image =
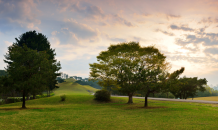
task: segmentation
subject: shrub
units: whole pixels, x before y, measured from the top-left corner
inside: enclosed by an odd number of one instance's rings
[[[60,96],[61,100],[61,101],[65,101],[66,97],[66,95],[62,95]]]
[[[95,99],[95,100],[100,101],[110,101],[110,97],[111,95],[109,91],[105,90],[98,90],[100,91],[96,91],[95,95],[94,93]]]
[[[22,97],[8,97],[6,101],[6,103],[12,103],[21,102],[22,101]]]

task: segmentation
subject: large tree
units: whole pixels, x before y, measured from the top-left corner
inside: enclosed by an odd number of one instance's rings
[[[19,46],[23,48],[23,42],[29,48],[38,52],[44,51],[47,55],[48,53],[48,60],[52,60],[51,66],[57,62],[57,60],[55,58],[55,49],[52,49],[47,37],[41,33],[37,33],[34,29],[34,31],[31,31],[24,33],[17,38],[15,38],[16,42],[12,44]],[[47,91],[50,91],[50,89],[57,88],[56,83],[55,81],[57,76],[61,76],[60,75],[59,73],[54,73],[56,72],[56,68],[55,70],[54,68],[52,74],[48,77],[47,78]],[[36,87],[34,92],[32,90],[33,98],[35,98],[35,95],[39,92]],[[10,64],[17,61],[11,60],[13,61],[9,61],[5,60],[6,63]]]
[[[145,47],[141,47],[138,43],[134,42],[131,42],[127,43],[122,43],[108,47],[108,50],[106,51],[101,52],[97,58],[97,60],[101,63],[97,63],[89,64],[91,68],[90,77],[90,78],[94,80],[98,78],[102,79],[102,81],[104,85],[103,87],[111,86],[116,87],[120,91],[123,93],[127,94],[129,97],[128,103],[133,103],[132,97],[136,91],[141,89],[142,85],[141,80],[146,77],[145,75],[139,80],[140,75],[142,74],[140,70],[149,71],[153,71],[151,67],[155,68],[157,65],[162,66],[165,64],[161,61],[162,60],[166,58],[160,53],[158,49],[152,46]],[[144,63],[148,63],[146,62],[155,62],[153,65],[155,64],[156,66],[152,66],[152,63],[150,67],[149,67]],[[156,61],[158,56],[160,60]]]
[[[55,64],[51,58],[49,61],[49,55],[44,52],[46,51],[42,51],[38,52],[29,48],[23,44],[23,46],[21,47],[15,44],[12,44],[14,45],[8,47],[8,52],[5,56],[6,59],[9,64],[8,64],[6,69],[9,74],[9,78],[13,84],[13,88],[21,92],[23,97],[23,101],[22,108],[26,108],[25,103],[25,97],[30,93],[42,91],[46,89],[47,83],[49,78],[46,78],[53,74],[53,69],[56,68],[60,68],[60,63],[55,62]]]

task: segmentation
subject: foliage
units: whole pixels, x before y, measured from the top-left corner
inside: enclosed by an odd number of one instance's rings
[[[110,101],[110,95],[111,95],[109,91],[102,89],[104,90],[100,90],[96,91],[95,95],[94,93],[95,99],[95,100],[100,101]]]
[[[183,78],[178,79],[176,83],[172,85],[175,85],[170,87],[170,92],[177,98],[183,99],[187,99],[188,97],[192,97],[196,96],[197,92],[197,91],[201,91],[201,92],[205,91],[205,89],[204,85],[208,84],[207,83],[207,81],[204,77],[204,79],[198,79],[197,77],[189,78],[188,78],[184,76]]]
[[[196,97],[203,97],[214,96],[218,96],[218,90],[215,89],[210,87],[207,85],[204,86],[205,90],[206,91],[201,91],[197,90],[195,98]]]
[[[58,82],[59,83],[65,82],[64,79],[60,78],[62,77],[57,77],[56,79]]]
[[[43,52],[47,54],[48,54],[48,60],[52,60],[51,65],[52,66],[51,73],[47,78],[47,83],[46,88],[49,92],[55,88],[58,88],[56,84],[57,84],[56,77],[61,75],[59,74],[61,73],[54,73],[57,71],[61,69],[60,64],[60,62],[56,64],[57,60],[55,60],[55,49],[52,49],[47,37],[41,33],[36,33],[35,29],[34,31],[31,31],[24,33],[17,38],[15,38],[16,42],[13,44],[19,46],[23,48],[23,44],[25,43],[25,45],[29,48],[38,52]],[[35,95],[40,93],[41,90],[38,90],[36,87],[34,90],[33,88],[31,93],[35,96]],[[16,61],[4,61],[9,64]]]
[[[62,95],[60,96],[61,100],[61,101],[65,101],[66,99],[66,95]]]
[[[17,91],[22,92],[23,96],[23,98],[29,94],[30,93],[37,93],[41,92],[46,89],[45,88],[47,84],[47,82],[49,78],[53,73],[53,69],[56,69],[59,64],[60,63],[53,63],[53,61],[52,60],[48,60],[49,55],[42,51],[38,53],[37,52],[36,50],[29,49],[27,46],[23,45],[23,47],[21,47],[15,44],[14,44],[8,48],[8,52],[5,56],[6,60],[3,60],[7,63],[9,63],[6,70],[10,75],[8,78],[10,82],[10,86],[4,86],[4,88],[13,87],[9,90],[14,89]],[[25,100],[23,100],[23,103],[22,108],[25,108]],[[10,63],[7,61],[15,61]]]
[[[168,75],[167,70],[171,67],[165,60],[166,57],[156,48],[154,46],[142,47],[138,43],[134,42],[130,42],[128,43],[122,43],[114,45],[109,46],[107,51],[102,51],[97,58],[98,63],[89,64],[91,68],[90,79],[93,80],[102,79],[98,83],[106,89],[109,90],[117,90],[129,96],[129,100],[128,103],[133,103],[132,97],[136,92],[140,90],[144,95],[148,95],[153,92],[158,92],[164,89],[162,82],[165,80]],[[146,101],[144,106],[147,106]]]

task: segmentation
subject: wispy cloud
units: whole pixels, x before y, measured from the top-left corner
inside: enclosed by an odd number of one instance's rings
[[[177,30],[190,31],[194,31],[194,29],[188,27],[183,25],[182,26],[178,26],[173,24],[174,25],[170,25],[170,28],[173,30]]]
[[[158,29],[156,30],[154,31],[157,32],[161,32],[166,35],[170,36],[174,36],[176,34],[172,33]]]

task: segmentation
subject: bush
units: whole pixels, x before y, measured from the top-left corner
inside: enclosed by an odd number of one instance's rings
[[[22,101],[22,97],[8,97],[6,101],[6,103],[12,103],[21,102]]]
[[[66,95],[62,95],[60,96],[61,100],[61,101],[65,101],[66,97]]]
[[[111,95],[109,91],[105,90],[100,90],[98,91],[94,94],[95,98],[95,100],[100,101],[110,101],[110,97]]]

